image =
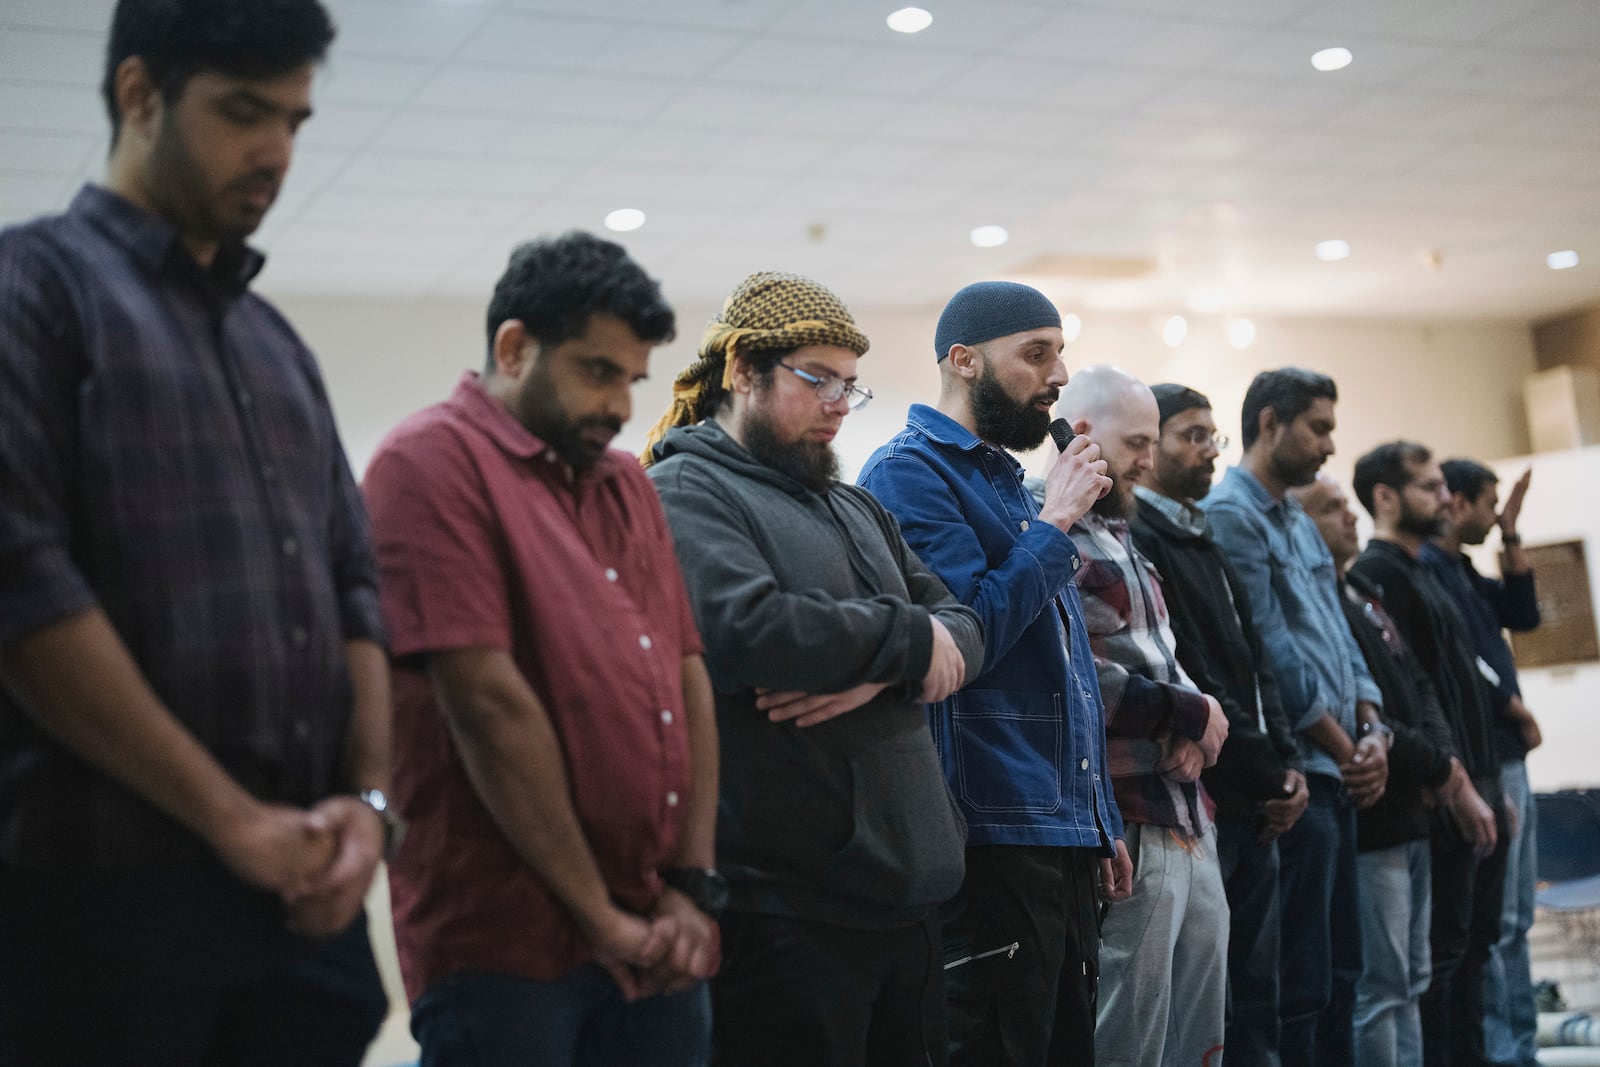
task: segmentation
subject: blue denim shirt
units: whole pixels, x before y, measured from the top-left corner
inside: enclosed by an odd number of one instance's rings
[[[1275,501],[1255,476],[1234,466],[1199,504],[1205,510],[1215,541],[1229,557],[1245,586],[1260,634],[1266,659],[1278,681],[1284,710],[1302,752],[1305,772],[1342,779],[1336,760],[1306,737],[1304,730],[1327,713],[1354,738],[1356,731],[1356,703],[1365,700],[1381,706],[1380,696],[1344,616],[1333,558],[1315,525],[1292,496]]]
[[[969,843],[1102,848],[1124,835],[1121,818],[1110,792],[1102,709],[1095,664],[1073,576],[1082,564],[1072,539],[1039,517],[1036,504],[1023,486],[1023,469],[1009,453],[986,444],[954,420],[932,408],[914,404],[905,429],[871,455],[858,480],[898,518],[906,541],[962,602],[975,610],[983,621],[986,647],[982,672],[953,697],[929,708],[930,724],[947,780],[969,824]]]

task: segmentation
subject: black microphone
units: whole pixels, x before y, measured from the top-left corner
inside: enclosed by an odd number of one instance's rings
[[[1073,438],[1076,436],[1070,425],[1065,419],[1057,418],[1050,423],[1048,429],[1050,435],[1060,452],[1064,452]]]

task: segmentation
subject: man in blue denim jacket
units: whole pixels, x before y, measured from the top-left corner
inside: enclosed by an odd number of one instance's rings
[[[1104,729],[1096,670],[1073,577],[1082,561],[1067,531],[1110,486],[1096,444],[1074,439],[1048,477],[1042,509],[1023,486],[1023,470],[1006,449],[1034,449],[1045,439],[1052,406],[1066,380],[1060,314],[1040,292],[1015,283],[985,282],[958,291],[941,315],[934,343],[943,381],[939,405],[911,407],[907,427],[871,456],[859,479],[899,520],[907,543],[984,623],[986,650],[982,673],[966,688],[929,711],[945,775],[969,825],[966,881],[946,925],[946,952],[959,959],[1016,943],[1018,951],[985,956],[949,972],[948,995],[952,1064],[1092,1064],[1098,946],[1097,875],[1107,897],[1125,898],[1132,874],[1106,769]]]
[[[1316,526],[1287,490],[1311,483],[1333,449],[1337,387],[1327,376],[1293,367],[1259,373],[1247,391],[1240,421],[1245,456],[1201,502],[1214,536],[1242,580],[1262,638],[1264,656],[1279,684],[1283,708],[1300,748],[1311,799],[1302,817],[1279,838],[1281,920],[1280,1054],[1284,1067],[1354,1063],[1352,1019],[1356,984],[1362,970],[1356,841],[1356,808],[1369,806],[1381,797],[1387,778],[1387,729],[1378,718],[1380,696],[1344,616],[1333,559]]]

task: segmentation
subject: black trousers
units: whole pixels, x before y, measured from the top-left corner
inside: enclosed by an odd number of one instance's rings
[[[252,892],[217,869],[109,876],[45,875],[0,871],[0,1065],[192,1066],[277,1067],[356,1067],[387,1012],[387,1003],[371,952],[364,914],[341,935],[320,943],[285,932],[281,908],[271,896]]]
[[[1280,915],[1278,886],[1279,860],[1276,842],[1259,843],[1259,824],[1255,818],[1219,814],[1216,818],[1218,853],[1230,915],[1227,1018],[1225,1033],[1226,1059],[1229,1067],[1276,1067],[1279,1061],[1279,987]]]
[[[1098,850],[1021,846],[973,846],[966,851],[966,880],[945,924],[945,957],[954,960],[1018,942],[1014,958],[1002,952],[952,969],[946,978],[952,1064],[979,1067],[1010,1065],[1093,1065],[1099,955]]]
[[[1432,915],[1430,933],[1433,973],[1431,985],[1420,1000],[1426,1067],[1484,1067],[1493,1063],[1485,1053],[1482,994],[1484,969],[1499,933],[1508,845],[1505,819],[1497,806],[1499,837],[1495,851],[1480,862],[1452,829],[1436,824],[1432,840]]]
[[[798,919],[730,912],[721,918],[722,966],[712,985],[714,1063],[720,1067],[942,1067],[946,1062],[942,965],[936,912],[911,926],[888,930],[863,930]]]

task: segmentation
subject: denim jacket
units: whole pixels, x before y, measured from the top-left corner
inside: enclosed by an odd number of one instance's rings
[[[1381,696],[1345,619],[1334,561],[1316,526],[1292,496],[1275,501],[1257,479],[1242,468],[1234,466],[1198,505],[1205,511],[1214,539],[1231,561],[1243,583],[1260,633],[1265,658],[1278,682],[1284,711],[1299,744],[1306,772],[1342,779],[1337,762],[1303,732],[1327,713],[1354,739],[1356,732],[1356,703],[1365,700],[1381,708]]]
[[[986,646],[982,672],[953,697],[929,708],[930,724],[947,780],[967,820],[970,844],[1111,848],[1111,839],[1123,837],[1122,821],[1109,789],[1101,698],[1093,655],[1074,578],[1082,562],[1070,537],[1038,518],[1038,507],[1023,486],[1023,469],[1008,452],[988,445],[945,414],[925,405],[912,405],[906,428],[871,455],[858,480],[898,518],[906,541],[964,604],[983,619]]]

